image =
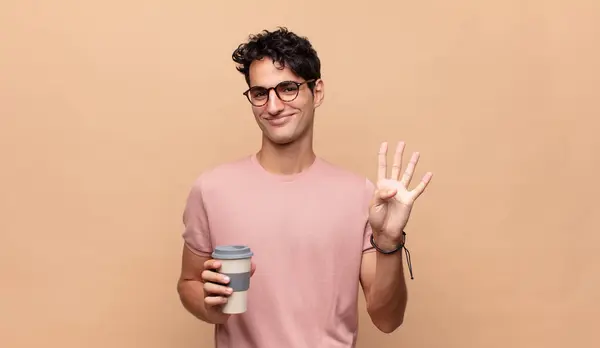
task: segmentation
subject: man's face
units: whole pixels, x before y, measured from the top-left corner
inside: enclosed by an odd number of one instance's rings
[[[251,105],[257,123],[266,137],[274,143],[282,145],[292,143],[309,132],[312,128],[315,108],[319,106],[323,98],[323,81],[317,80],[313,93],[306,82],[297,87],[294,83],[281,85],[278,89],[281,99],[277,95],[273,88],[266,93],[256,93],[252,95],[264,105],[260,106]],[[261,87],[268,88],[275,87],[282,82],[289,81],[300,83],[305,81],[290,70],[287,66],[281,70],[279,65],[274,65],[272,60],[267,58],[253,62],[250,67],[250,87]],[[294,99],[296,88],[298,93]]]

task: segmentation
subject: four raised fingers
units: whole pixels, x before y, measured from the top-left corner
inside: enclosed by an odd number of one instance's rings
[[[402,185],[408,189],[409,186],[415,171],[416,166],[420,157],[420,152],[414,152],[401,178],[400,177],[400,173],[402,166],[403,153],[405,148],[405,141],[400,141],[397,145],[394,156],[390,179],[393,180],[399,180]],[[378,180],[383,180],[387,179],[387,157],[388,143],[383,141],[380,146],[378,157],[378,175],[377,173]],[[428,184],[432,177],[432,173],[428,172],[413,191],[418,195],[420,195]]]
[[[429,183],[432,177],[432,173],[431,172],[427,172],[424,176],[419,184],[413,190],[414,194],[415,192],[416,197],[418,197],[422,194],[426,187]]]
[[[408,188],[408,187],[413,176],[416,165],[419,159],[420,155],[418,152],[414,152],[412,156],[403,175],[401,180],[400,181],[403,186]]]
[[[387,149],[388,145],[387,142],[383,142],[380,146],[378,158],[378,181],[380,181],[386,179],[387,175]]]
[[[395,151],[394,158],[391,173],[391,179],[393,180],[397,180],[399,179],[399,175],[402,165],[402,159],[405,146],[405,142],[399,142],[396,148],[396,153]]]

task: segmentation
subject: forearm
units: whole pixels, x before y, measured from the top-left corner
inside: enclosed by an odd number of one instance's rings
[[[388,255],[376,252],[376,265],[375,278],[368,294],[368,309],[373,321],[381,331],[389,333],[393,331],[402,324],[407,303],[407,288],[404,276],[403,262],[401,250]],[[381,239],[375,241],[378,246],[385,250],[391,250],[397,246],[393,243]]]
[[[229,316],[225,314],[215,313],[209,313],[205,304],[204,299],[205,298],[204,293],[203,283],[195,280],[183,280],[178,283],[178,292],[183,306],[193,315],[197,318],[209,324],[224,324]]]

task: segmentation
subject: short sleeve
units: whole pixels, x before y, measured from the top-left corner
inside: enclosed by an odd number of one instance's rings
[[[375,250],[371,244],[370,240],[372,233],[371,225],[368,220],[369,210],[370,205],[375,191],[375,185],[368,179],[366,179],[365,192],[363,197],[363,201],[365,216],[364,223],[365,221],[363,240],[363,252],[368,252]]]
[[[189,192],[183,214],[183,218],[184,230],[182,236],[186,245],[191,251],[200,256],[210,256],[212,251],[212,245],[210,235],[209,224],[204,202],[201,179],[198,179],[194,184]]]

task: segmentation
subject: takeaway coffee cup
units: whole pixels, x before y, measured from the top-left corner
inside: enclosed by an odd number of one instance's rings
[[[221,265],[219,273],[229,276],[230,281],[228,286],[233,289],[233,293],[228,297],[228,301],[224,306],[222,312],[228,314],[235,314],[247,312],[247,293],[250,283],[251,261],[253,253],[249,247],[241,245],[225,245],[216,247],[212,254],[212,258],[220,261]]]

